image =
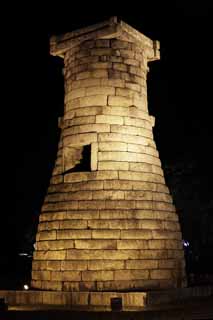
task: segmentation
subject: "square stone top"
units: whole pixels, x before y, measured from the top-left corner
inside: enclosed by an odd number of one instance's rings
[[[152,40],[144,35],[140,32],[124,22],[117,19],[117,17],[112,17],[108,20],[83,28],[61,35],[56,36],[52,36],[50,40],[50,53],[53,55],[64,57],[65,52],[73,48],[78,45],[82,42],[87,40],[106,39],[110,39],[114,38],[135,43],[139,46],[143,48],[147,57],[148,61],[159,60],[160,58],[160,45],[159,41]]]

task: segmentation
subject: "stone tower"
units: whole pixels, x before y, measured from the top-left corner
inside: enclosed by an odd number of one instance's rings
[[[182,287],[185,283],[184,256],[180,227],[171,196],[166,185],[158,153],[153,137],[154,117],[149,115],[147,104],[147,82],[148,62],[159,59],[159,43],[148,38],[122,21],[113,18],[101,23],[69,33],[51,38],[51,54],[64,57],[65,104],[63,117],[59,122],[61,133],[57,157],[46,197],[41,211],[32,268],[32,287],[47,290],[72,291],[102,291],[139,290]]]

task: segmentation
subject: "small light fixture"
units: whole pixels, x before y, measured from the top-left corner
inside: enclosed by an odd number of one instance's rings
[[[185,240],[183,240],[183,246],[185,247],[189,247],[189,242]]]
[[[29,290],[29,285],[28,284],[24,284],[23,288],[25,289],[23,290]]]

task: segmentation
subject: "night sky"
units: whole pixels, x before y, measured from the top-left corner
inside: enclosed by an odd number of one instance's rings
[[[113,3],[99,1],[94,12],[95,5],[90,1],[86,4],[71,5],[71,1],[62,1],[43,8],[25,7],[14,26],[19,29],[15,34],[13,59],[15,60],[15,69],[10,80],[11,95],[15,96],[15,105],[11,108],[15,131],[10,151],[12,155],[12,171],[15,165],[15,209],[8,210],[2,215],[1,234],[6,244],[2,247],[0,261],[0,272],[10,269],[12,275],[17,272],[17,253],[28,250],[28,245],[35,235],[39,211],[46,191],[56,155],[59,132],[57,128],[57,118],[63,114],[63,78],[62,73],[63,61],[59,58],[49,56],[49,36],[67,32],[99,22],[115,15],[152,39],[158,39],[161,44],[161,61],[150,63],[150,71],[148,79],[149,112],[157,118],[154,133],[163,167],[175,178],[166,178],[176,194],[175,203],[180,210],[185,206],[192,209],[189,213],[186,209],[180,213],[185,238],[196,237],[196,233],[190,222],[194,209],[199,226],[199,215],[201,211],[196,207],[199,203],[212,212],[213,207],[212,200],[213,191],[212,184],[213,172],[212,141],[213,136],[212,121],[212,77],[213,73],[212,50],[212,27],[213,16],[211,1],[170,1],[170,5],[163,1],[141,1],[129,2],[129,7],[124,2],[113,9]],[[6,191],[8,200],[12,205],[11,189],[14,184],[11,180]],[[182,192],[176,192],[175,185],[183,181]],[[193,192],[190,193],[191,180]],[[182,177],[177,181],[178,174]]]

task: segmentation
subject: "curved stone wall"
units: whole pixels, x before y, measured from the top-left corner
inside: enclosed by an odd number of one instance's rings
[[[133,42],[117,39],[98,39],[83,42],[66,51],[64,56],[65,98],[64,118],[60,119],[61,135],[55,167],[41,212],[37,235],[36,248],[33,259],[32,286],[41,289],[72,291],[141,290],[159,288],[181,287],[184,283],[184,261],[180,227],[177,215],[165,181],[158,152],[153,137],[152,128],[154,124],[154,118],[148,114],[146,81],[147,69],[147,54],[143,47]],[[87,171],[78,171],[83,160],[87,162]],[[85,146],[89,146],[90,153],[86,157],[82,154]]]

